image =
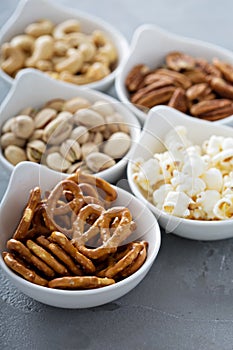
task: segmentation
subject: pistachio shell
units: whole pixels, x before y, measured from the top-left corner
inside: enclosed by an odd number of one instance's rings
[[[70,139],[67,139],[67,140],[63,142],[60,148],[60,153],[69,161],[73,163],[74,162],[77,160],[79,160],[81,156],[81,149],[79,143],[74,140]]]
[[[29,160],[35,162],[39,163],[41,160],[42,156],[44,153],[46,149],[46,145],[43,141],[39,140],[33,140],[27,144],[26,153]]]
[[[94,128],[98,128],[100,127],[105,128],[104,125],[105,125],[105,121],[102,115],[90,109],[81,109],[75,113],[74,118],[75,123],[79,125],[82,125],[88,128],[88,129],[92,129],[94,132]]]
[[[7,132],[1,136],[1,145],[3,149],[10,145],[15,145],[20,147],[24,147],[26,141],[27,140],[16,137],[14,133],[12,132]]]
[[[87,142],[87,143],[82,145],[81,149],[83,158],[85,159],[87,155],[93,152],[98,152],[99,150],[98,146],[92,142]]]
[[[116,159],[122,158],[129,149],[131,144],[131,139],[129,135],[125,133],[121,132],[117,132],[111,135],[111,136],[105,144],[103,148],[104,153],[107,154],[113,158]]]
[[[74,128],[70,136],[70,138],[76,140],[79,144],[83,144],[87,142],[89,138],[89,133],[86,127],[82,126],[77,126],[79,127]]]
[[[46,159],[47,164],[51,169],[62,172],[66,171],[71,165],[71,163],[63,157],[60,153],[56,152],[48,155]]]
[[[86,160],[87,167],[91,170],[96,173],[97,172],[102,171],[113,166],[116,163],[114,159],[107,155],[99,152],[94,152],[87,155]]]
[[[18,137],[25,139],[29,138],[32,134],[34,130],[34,122],[32,118],[26,115],[20,115],[14,118],[14,122],[11,126],[11,131]]]
[[[66,139],[68,138],[71,133],[72,129],[72,125],[69,122],[70,119],[72,115],[68,112],[61,112],[58,117],[50,122],[45,128],[44,131],[43,139],[44,141],[49,143],[50,144],[56,145],[61,143]]]
[[[97,112],[103,116],[105,117],[114,113],[115,112],[113,107],[111,103],[105,101],[99,100],[92,105],[91,109]]]
[[[57,116],[57,112],[55,109],[49,108],[43,108],[43,109],[39,111],[36,115],[34,119],[35,123],[35,128],[40,129],[45,127],[45,125],[46,125]]]
[[[63,107],[64,112],[65,111],[68,111],[72,113],[74,113],[80,109],[87,108],[91,107],[90,106],[90,102],[86,99],[81,97],[77,97],[70,99],[66,101]]]
[[[10,132],[11,130],[11,128],[15,121],[15,118],[11,118],[7,120],[3,125],[2,129],[2,133]]]
[[[11,146],[6,147],[4,154],[6,158],[11,164],[15,165],[19,163],[20,162],[25,161],[27,160],[26,153],[23,149],[19,147],[14,145],[9,145]]]
[[[58,112],[62,111],[64,106],[65,100],[60,98],[56,98],[58,99],[54,99],[47,102],[44,107],[47,108],[53,109],[57,111]]]

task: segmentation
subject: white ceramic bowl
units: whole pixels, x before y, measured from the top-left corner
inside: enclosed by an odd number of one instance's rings
[[[24,108],[29,106],[38,108],[48,101],[54,98],[62,98],[66,99],[78,96],[84,97],[93,102],[97,100],[102,100],[113,104],[116,111],[118,111],[124,118],[130,129],[132,144],[131,148],[127,154],[118,162],[112,167],[101,172],[96,175],[101,177],[110,182],[113,182],[120,178],[125,168],[133,145],[137,140],[141,131],[139,122],[135,116],[118,101],[111,97],[100,92],[87,89],[82,89],[71,84],[65,85],[61,82],[49,78],[39,71],[30,69],[19,73],[6,97],[0,107],[0,130],[6,120],[16,115]],[[0,161],[9,173],[13,170],[14,166],[5,158],[0,149]]]
[[[168,132],[178,125],[183,125],[188,129],[188,133],[193,144],[201,145],[203,141],[214,135],[229,137],[233,137],[233,129],[226,126],[217,125],[214,123],[193,118],[188,118],[182,113],[172,108],[165,106],[158,106],[151,109],[149,113],[138,143],[134,148],[127,169],[127,175],[130,187],[134,194],[145,203],[146,206],[154,213],[160,224],[167,232],[172,232],[182,237],[198,240],[218,240],[233,237],[233,220],[217,221],[198,221],[179,218],[168,214],[158,209],[144,197],[139,188],[133,180],[133,172],[132,167],[137,159],[142,158],[146,160],[152,157],[154,153],[166,151],[163,141]]]
[[[153,25],[141,25],[134,33],[130,49],[130,53],[128,57],[125,61],[118,76],[117,76],[115,84],[118,97],[123,102],[128,105],[132,112],[136,114],[142,124],[146,121],[148,115],[132,104],[129,99],[129,95],[125,86],[125,80],[127,75],[134,66],[141,63],[148,65],[152,69],[161,66],[164,62],[166,54],[172,51],[181,51],[194,56],[195,57],[201,57],[210,61],[215,57],[230,63],[233,64],[233,53],[230,51],[210,43],[173,34]],[[230,116],[214,123],[233,125],[233,116]]]
[[[45,0],[21,0],[17,7],[12,15],[0,31],[0,46],[5,42],[9,41],[14,36],[23,33],[23,31],[27,25],[40,19],[45,18],[52,20],[55,24],[71,18],[80,20],[82,31],[86,33],[91,33],[93,30],[98,29],[103,30],[109,37],[115,46],[118,52],[118,63],[116,68],[113,72],[103,79],[99,81],[84,85],[83,88],[86,87],[103,91],[107,90],[112,83],[118,73],[124,59],[128,53],[128,44],[126,40],[119,31],[103,20],[77,10],[56,4],[55,1],[53,3]],[[12,84],[14,79],[12,78],[0,69],[0,76],[9,83]],[[65,85],[70,83],[63,82]]]
[[[6,266],[0,253],[0,265],[7,275],[18,288],[27,295],[43,303],[54,306],[66,308],[83,308],[96,306],[104,304],[114,300],[124,295],[136,286],[145,276],[149,270],[158,253],[160,245],[160,230],[157,221],[151,212],[137,199],[129,193],[121,189],[117,188],[118,197],[114,204],[127,206],[131,211],[137,226],[137,228],[132,238],[137,239],[141,238],[149,242],[148,253],[147,259],[140,269],[127,278],[113,285],[102,288],[82,291],[69,291],[52,289],[36,285],[25,280],[14,273]],[[7,240],[11,238],[22,214],[22,210],[26,205],[30,189],[39,185],[42,191],[53,188],[55,184],[63,178],[65,178],[64,174],[57,173],[37,164],[29,163],[24,162],[18,165],[14,170],[7,190],[0,206],[0,252],[5,250]]]

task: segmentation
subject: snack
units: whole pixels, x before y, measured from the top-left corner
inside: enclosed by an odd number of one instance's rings
[[[177,126],[166,135],[163,142],[167,150],[162,153],[155,153],[152,158],[147,160],[139,159],[133,166],[133,177],[135,182],[139,187],[145,197],[155,205],[160,210],[164,211],[168,214],[183,218],[197,220],[222,220],[233,219],[233,138],[213,135],[200,146],[192,144],[187,134],[187,129],[183,126]]]
[[[44,72],[53,78],[80,85],[87,84],[97,81],[104,78],[114,70],[117,63],[118,56],[116,48],[106,34],[100,30],[95,30],[89,34],[81,33],[80,21],[73,19],[69,19],[57,24],[47,19],[43,19],[30,24],[25,28],[24,32],[14,37],[8,42],[4,43],[1,48],[1,67],[4,72],[14,78],[19,71],[24,68],[35,68]]]
[[[148,243],[144,241],[132,242],[126,242],[136,227],[129,209],[125,207],[116,207],[112,206],[117,196],[115,189],[106,181],[78,171],[59,183],[50,192],[46,192],[42,199],[40,187],[32,190],[26,207],[12,238],[8,240],[7,245],[8,252],[3,252],[3,258],[7,266],[23,278],[33,283],[51,288],[72,289],[83,289],[98,288],[113,284],[129,276],[139,269],[146,259]]]
[[[133,67],[126,77],[125,84],[130,96],[130,100],[139,108],[146,112],[152,107],[160,104],[164,104],[195,117],[207,120],[214,121],[227,117],[233,114],[233,65],[226,63],[214,57],[211,64],[203,59],[193,57],[181,52],[171,52],[166,55],[164,65],[156,69],[151,69],[143,63]]]
[[[85,98],[80,97],[76,97],[68,100],[58,99],[54,99],[47,102],[40,108],[36,110],[32,108],[28,107],[18,113],[18,115],[7,120],[2,128],[2,133],[0,141],[4,156],[13,165],[26,160],[44,164],[54,170],[63,172],[72,173],[78,168],[82,166],[83,170],[91,173],[95,173],[110,168],[127,153],[131,145],[130,131],[122,116],[114,109],[113,104],[99,100],[94,103]]]

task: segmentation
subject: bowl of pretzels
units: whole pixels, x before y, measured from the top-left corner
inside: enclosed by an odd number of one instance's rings
[[[83,308],[92,307],[104,304],[121,297],[135,287],[147,274],[158,253],[160,245],[160,230],[158,224],[153,215],[141,202],[129,193],[111,185],[103,179],[79,171],[69,176],[55,172],[43,166],[36,164],[23,162],[16,166],[12,174],[7,191],[1,203],[0,218],[1,235],[0,240],[0,265],[5,273],[22,292],[40,302],[57,307],[68,308]]]

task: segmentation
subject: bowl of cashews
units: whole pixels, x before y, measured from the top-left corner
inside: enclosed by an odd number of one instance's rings
[[[0,207],[0,227],[1,231],[0,242],[0,266],[17,288],[27,295],[45,304],[65,308],[84,308],[98,306],[114,300],[129,292],[145,277],[158,253],[160,245],[160,229],[154,216],[142,202],[123,189],[112,186],[104,180],[79,172],[69,176],[55,172],[43,166],[36,164],[24,162],[16,166],[13,172],[6,192]]]
[[[104,21],[87,14],[52,3],[46,0],[22,0],[8,21],[0,31],[1,65],[0,76],[8,82],[12,83],[15,77],[20,70],[30,68],[38,69],[51,77],[62,81],[66,83],[84,86],[101,90],[105,90],[110,86],[119,70],[125,57],[128,52],[128,43],[120,32]]]
[[[27,160],[45,165],[53,170],[70,174],[80,167],[84,170],[102,177],[110,182],[118,181],[123,174],[129,155],[141,132],[139,123],[134,115],[117,100],[101,92],[85,89],[71,85],[65,85],[48,77],[39,71],[29,69],[19,73],[13,84],[11,89],[2,104],[0,110],[1,117],[0,126],[1,133],[0,140],[0,160],[5,169],[10,173],[16,164]],[[32,80],[37,88],[37,93],[31,88]]]
[[[139,141],[132,154],[127,169],[128,180],[133,193],[145,203],[155,215],[162,227],[168,232],[172,232],[182,237],[198,240],[218,240],[233,237],[233,229],[233,132],[232,128],[189,117],[171,107],[163,106],[157,106],[150,111]]]

